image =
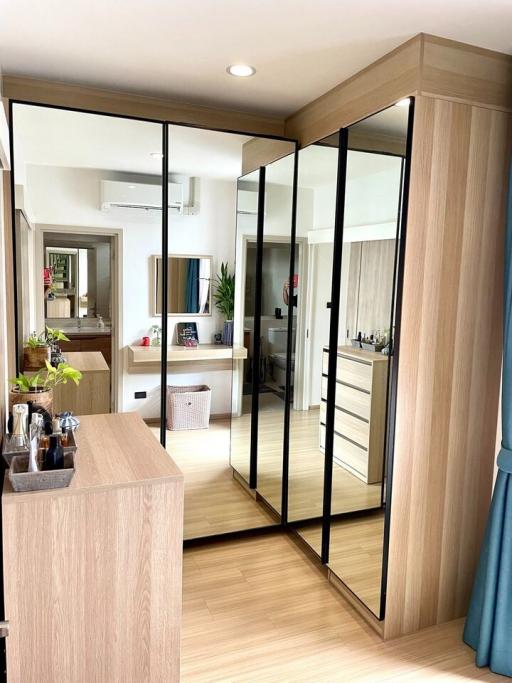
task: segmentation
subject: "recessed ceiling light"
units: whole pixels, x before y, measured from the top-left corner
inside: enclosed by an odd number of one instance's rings
[[[234,64],[229,66],[228,66],[226,70],[228,74],[238,77],[248,77],[253,75],[256,73],[256,69],[250,65],[244,64]]]
[[[149,155],[152,157],[156,159],[161,159],[163,158],[163,154],[160,152],[153,152]]]
[[[129,184],[128,187],[130,189],[136,189],[136,185],[132,184]]]
[[[395,103],[395,106],[400,107],[408,107],[410,104],[410,98],[404,98]]]

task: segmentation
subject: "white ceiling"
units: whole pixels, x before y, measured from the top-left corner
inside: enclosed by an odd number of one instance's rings
[[[237,0],[149,0],[145,2],[138,0],[0,0],[0,65],[4,73],[20,74],[86,84],[112,89],[175,97],[187,101],[227,106],[282,115],[291,113],[419,32],[427,32],[508,53],[512,52],[512,0],[368,0],[351,2],[339,0]],[[255,65],[258,74],[248,79],[236,79],[225,74],[226,65],[240,61]]]
[[[160,152],[162,148],[161,125],[126,119],[41,107],[16,104],[13,117],[15,164],[17,179],[23,176],[23,164],[29,164],[78,168],[91,168],[142,174],[161,175],[161,160],[151,156],[151,152]],[[242,144],[251,138],[246,136],[171,125],[169,132],[169,169],[171,173],[233,180],[241,174]]]

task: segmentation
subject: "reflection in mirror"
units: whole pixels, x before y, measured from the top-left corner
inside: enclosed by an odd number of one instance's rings
[[[236,476],[240,476],[248,487],[250,483],[253,379],[254,339],[252,332],[254,328],[256,257],[256,242],[258,211],[259,183],[259,171],[254,171],[239,179],[237,185],[236,263],[234,323],[234,343],[242,345],[247,349],[247,357],[242,361],[233,361],[231,428],[230,462]]]
[[[168,260],[168,315],[185,315],[204,316],[212,314],[211,303],[212,256],[191,256],[169,255]],[[162,263],[161,257],[154,257],[154,277],[153,282],[155,302],[155,315],[162,315],[161,293],[162,289],[161,279]]]
[[[342,259],[336,374],[333,379],[336,383],[329,567],[376,616],[381,617],[381,588],[383,561],[387,436],[390,376],[393,360],[394,308],[401,209],[404,159],[408,126],[408,108],[394,106],[349,128]],[[323,389],[320,421],[321,429],[325,431],[325,402],[327,385],[328,347],[323,350]],[[321,532],[319,525],[305,528],[301,532],[309,542],[319,547]],[[351,482],[349,491],[336,485],[341,476]],[[342,516],[347,512],[355,513],[350,517]]]
[[[17,286],[19,369],[30,374],[41,368],[48,338],[44,328],[62,329],[68,340],[59,340],[60,357],[54,348],[54,363],[64,359],[83,374],[80,385],[69,382],[54,389],[52,406],[55,413],[68,410],[77,415],[102,414],[113,410],[138,411],[145,419],[159,421],[160,376],[158,363],[145,374],[132,375],[125,362],[129,348],[138,348],[155,321],[150,308],[150,255],[160,252],[162,239],[162,212],[154,198],[161,196],[161,161],[151,154],[162,148],[162,128],[159,124],[74,111],[15,103],[13,109],[14,176],[15,183]],[[146,398],[137,400],[135,391]]]
[[[292,389],[295,358],[294,346],[298,322],[296,305],[299,280],[303,277],[299,271],[299,264],[302,255],[299,244],[295,251],[294,275],[290,283],[290,263],[294,169],[294,154],[282,158],[267,165],[265,176],[265,209],[262,254],[261,322],[260,327],[260,362],[258,371],[259,409],[257,491],[276,512],[281,513],[282,500],[283,447],[286,392],[286,376],[289,314],[291,314],[291,339]]]
[[[260,216],[261,240],[258,246],[258,209],[260,170],[255,170],[239,179],[238,196],[234,337],[248,348],[248,358],[233,374],[231,463],[237,473],[257,491],[259,495],[276,514],[281,512],[283,454],[288,326],[288,301],[293,302],[298,292],[294,282],[290,282],[290,263],[294,158],[293,154],[269,162],[265,167],[264,202],[264,215]],[[277,158],[267,140],[264,149],[266,158]],[[296,259],[296,281],[299,277],[300,254]],[[287,143],[288,150],[294,151],[294,143]],[[292,327],[296,329],[296,317],[294,313]],[[281,141],[277,149],[282,152],[284,147]],[[261,276],[261,287],[256,286]]]
[[[168,161],[170,186],[180,185],[182,202],[170,207],[168,216],[169,306],[168,352],[168,396],[167,449],[185,476],[185,512],[184,539],[188,540],[255,529],[275,524],[276,520],[249,490],[250,451],[252,418],[251,391],[251,336],[244,322],[244,251],[239,245],[254,242],[257,222],[258,176],[240,178],[243,166],[248,160],[245,150],[272,149],[273,141],[235,134],[174,125],[169,127]],[[198,343],[185,348],[176,343],[183,340],[183,327],[191,331]]]
[[[301,293],[297,301],[297,315],[308,321],[297,338],[296,355],[297,369],[293,376],[295,389],[290,422],[288,509],[288,521],[315,520],[320,529],[323,504],[324,468],[324,457],[321,440],[323,436],[321,415],[322,393],[325,383],[322,369],[323,355],[322,350],[329,342],[330,311],[328,307],[331,295],[334,224],[336,204],[338,153],[338,134],[299,150],[298,180],[297,238],[308,251],[308,269],[302,279]],[[316,553],[320,555],[320,537],[305,537]],[[303,285],[307,277],[307,286]],[[342,476],[341,484],[345,483]]]

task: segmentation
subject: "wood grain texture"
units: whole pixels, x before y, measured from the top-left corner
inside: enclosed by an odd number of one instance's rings
[[[66,352],[66,360],[73,367],[82,372],[82,378],[78,387],[72,381],[54,388],[53,397],[54,412],[59,413],[65,411],[71,411],[75,415],[89,415],[109,413],[111,408],[110,387],[110,370],[101,352]]]
[[[420,93],[479,106],[508,111],[512,110],[512,56],[431,35],[425,34],[422,36],[423,48],[421,71]]]
[[[285,123],[285,136],[298,139],[302,147],[333,133],[340,128],[351,124],[369,115],[387,107],[402,98],[416,93],[419,87],[419,69],[423,39],[418,35],[361,71],[313,101],[289,117]]]
[[[385,637],[393,637],[464,615],[466,609],[491,495],[500,377],[505,184],[510,147],[510,118],[509,114],[418,96],[416,103],[404,280],[390,538],[388,592]]]
[[[259,138],[253,138],[242,145],[242,175],[252,172],[260,167],[271,163],[295,151],[295,143],[290,141]]]
[[[348,298],[357,300],[346,305],[351,310],[356,310],[356,323],[350,330],[351,338],[356,338],[359,331],[368,334],[375,334],[378,330],[382,333],[389,328],[392,308],[393,277],[395,268],[395,253],[396,241],[392,239],[361,242],[360,271],[357,292],[348,291]],[[352,251],[355,245],[352,244],[350,253],[351,257],[350,267],[352,270]]]
[[[4,558],[9,570],[4,577],[6,611],[11,627],[7,648],[8,678],[14,682],[37,681],[56,683],[100,681],[179,681],[183,499],[183,479],[176,467],[139,418],[133,414],[84,418],[80,433],[75,481],[67,496],[54,491],[36,492],[24,495],[10,493],[6,484],[3,498]],[[136,475],[135,458],[147,464],[148,471],[141,476]],[[112,442],[109,426],[119,435],[116,446]],[[132,447],[120,431],[132,437]],[[98,477],[100,459],[102,478]]]
[[[190,372],[190,365],[195,367],[202,363],[207,367],[213,367],[217,361],[228,361],[225,368],[232,369],[232,360],[241,360],[247,358],[247,348],[237,345],[231,346],[211,344],[200,344],[195,348],[189,348],[178,345],[168,345],[168,363],[172,365],[174,370],[176,364],[183,364],[187,366],[187,371]],[[128,360],[128,369],[133,372],[140,368],[147,372],[152,368],[159,372],[161,361],[161,347],[146,347],[140,346],[127,346]]]
[[[82,109],[96,112],[139,117],[175,123],[191,124],[208,128],[257,134],[282,135],[284,126],[281,118],[226,109],[189,104],[166,99],[72,84],[4,74],[3,79],[3,96],[8,99]]]
[[[324,574],[291,539],[281,534],[187,549],[184,556],[184,617],[182,647],[182,683],[272,683],[279,681],[290,683],[442,683],[461,683],[467,681],[506,683],[507,679],[475,666],[474,652],[461,641],[462,621],[455,621],[386,643],[363,620],[326,580]]]
[[[421,33],[291,115],[285,122],[285,135],[299,140],[302,147],[335,132],[393,104],[402,98],[416,94],[448,99],[477,106],[506,111],[512,110],[512,56]]]

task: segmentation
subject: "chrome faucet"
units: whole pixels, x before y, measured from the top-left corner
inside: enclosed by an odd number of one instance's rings
[[[81,319],[79,316],[77,319],[77,326],[80,331],[81,328]]]

